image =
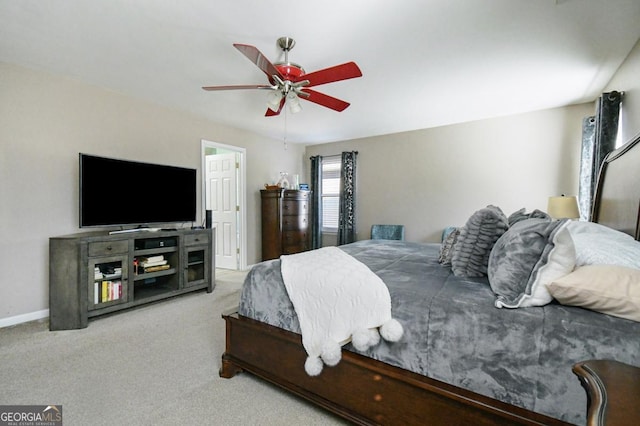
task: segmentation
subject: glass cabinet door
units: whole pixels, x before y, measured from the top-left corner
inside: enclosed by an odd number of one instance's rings
[[[126,256],[116,256],[108,258],[89,259],[88,270],[89,279],[88,288],[88,302],[89,310],[98,309],[116,304],[128,302],[128,265]]]
[[[211,263],[206,261],[210,255],[210,248],[207,246],[201,246],[199,247],[189,247],[186,251],[184,273],[185,273],[184,280],[184,286],[187,287],[198,285],[204,283],[210,275],[209,270]]]

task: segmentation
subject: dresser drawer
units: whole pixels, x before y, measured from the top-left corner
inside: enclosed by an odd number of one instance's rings
[[[286,200],[289,199],[304,200],[308,200],[309,196],[309,191],[302,191],[290,190],[292,191],[286,190],[288,191],[284,191],[284,196],[282,197]]]
[[[283,246],[283,254],[287,254],[285,255],[292,254],[300,253],[306,251],[310,249],[308,244],[303,242],[299,242],[301,243],[285,246]]]
[[[110,241],[92,242],[88,243],[88,255],[91,257],[103,256],[107,256],[115,254],[128,253],[128,240],[113,240],[115,241]]]
[[[282,215],[304,215],[308,214],[309,206],[308,201],[292,200],[288,200],[284,199],[282,203]]]
[[[282,231],[306,231],[308,228],[308,216],[304,215],[292,216],[294,215],[286,215],[282,217]]]
[[[291,245],[298,245],[301,243],[308,241],[308,234],[307,232],[295,230],[296,231],[284,231],[282,234],[282,242],[284,247]]]
[[[210,233],[199,233],[197,234],[189,234],[185,235],[184,240],[184,245],[187,246],[197,245],[201,245],[205,244],[206,245],[210,244]]]

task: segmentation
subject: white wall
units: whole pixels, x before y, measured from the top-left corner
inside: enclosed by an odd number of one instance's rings
[[[614,91],[624,91],[625,93],[622,101],[621,118],[622,141],[627,142],[640,135],[640,40],[639,40],[606,88],[605,92]]]
[[[78,232],[78,152],[191,167],[200,169],[200,140],[205,139],[247,149],[248,226],[248,263],[260,260],[260,228],[259,189],[282,169],[294,173],[304,170],[308,180],[308,157],[315,154],[332,155],[347,150],[359,150],[358,189],[358,226],[360,239],[367,238],[372,223],[404,223],[407,227],[407,239],[414,241],[437,241],[442,228],[448,225],[462,225],[472,212],[491,203],[501,206],[507,215],[520,207],[545,209],[547,196],[562,193],[573,194],[577,191],[581,117],[594,114],[592,103],[451,126],[307,147],[290,143],[286,152],[281,141],[268,140],[251,133],[225,127],[185,113],[171,110],[79,82],[24,68],[0,63],[0,271],[0,320],[45,311],[48,307],[48,237]],[[624,90],[622,136],[627,140],[640,133],[640,45],[638,43],[604,91]]]
[[[304,146],[291,144],[284,150],[282,141],[269,140],[251,133],[222,126],[192,115],[165,108],[72,80],[0,62],[0,272],[0,320],[35,313],[42,314],[48,307],[48,237],[78,232],[78,153],[83,152],[111,157],[197,168],[201,180],[201,139],[209,140],[246,148],[248,232],[247,262],[251,264],[260,260],[260,206],[259,189],[281,170],[298,171],[303,169]],[[136,190],[133,182],[131,187],[122,190]]]
[[[358,151],[357,180],[357,219],[358,239],[368,239],[371,225],[375,223],[405,224],[406,240],[423,242],[439,240],[443,228],[450,225],[462,226],[473,212],[490,204],[498,205],[508,215],[521,208],[546,210],[548,196],[562,194],[576,194],[578,186],[582,117],[593,114],[593,103],[416,131],[307,147],[307,155],[333,155],[352,150]]]
[[[545,210],[548,196],[556,194],[576,194],[578,186],[582,118],[594,114],[595,102],[579,105],[437,128],[307,147],[306,155],[334,155],[347,150],[359,150],[357,202],[358,239],[368,238],[371,223],[405,223],[407,240],[416,241],[437,241],[443,228],[449,225],[462,225],[472,212],[488,204],[499,205],[507,215],[520,208]],[[624,91],[621,125],[623,141],[629,141],[640,134],[640,39],[603,92],[615,90]]]

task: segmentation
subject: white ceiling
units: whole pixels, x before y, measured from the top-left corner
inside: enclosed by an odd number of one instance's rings
[[[180,0],[0,0],[0,60],[67,76],[173,108],[189,111],[214,121],[277,139],[287,138],[288,142],[318,143],[406,131],[579,103],[595,100],[640,37],[640,0],[335,0],[311,1]],[[352,103],[350,107],[340,113],[303,100],[303,112],[265,118],[267,92],[256,90],[204,92],[201,85],[266,84],[266,75],[233,47],[232,42],[254,45],[273,62],[284,59],[275,42],[279,36],[290,36],[297,42],[288,59],[303,66],[309,72],[354,60],[363,71],[363,77],[315,87],[316,90]]]

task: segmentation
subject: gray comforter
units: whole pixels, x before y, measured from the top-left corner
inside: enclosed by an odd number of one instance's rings
[[[384,341],[364,354],[375,359],[515,405],[573,423],[584,424],[586,416],[586,395],[570,368],[575,362],[590,359],[612,359],[640,366],[640,323],[573,307],[552,303],[543,307],[523,308],[511,310],[494,308],[495,297],[486,278],[466,278],[454,276],[450,268],[438,264],[439,244],[423,244],[397,241],[367,240],[339,247],[364,263],[387,283],[391,296],[393,316],[403,324],[405,332],[401,342],[389,343]],[[256,264],[247,277],[243,288],[239,310],[240,314],[294,332],[300,332],[297,318],[282,281],[279,259]],[[345,349],[358,352],[348,344]]]

